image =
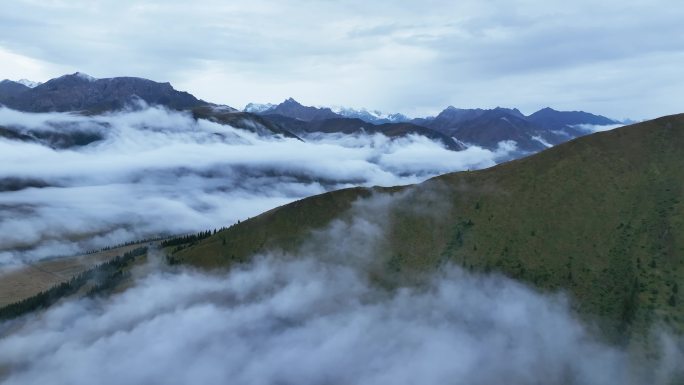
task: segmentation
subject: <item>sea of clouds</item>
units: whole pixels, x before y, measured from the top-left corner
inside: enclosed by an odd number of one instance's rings
[[[17,384],[224,384],[469,384],[533,384],[558,385],[667,384],[682,376],[682,340],[663,334],[656,337],[657,356],[647,361],[629,351],[603,342],[576,317],[567,297],[559,293],[543,293],[499,275],[479,275],[449,265],[418,283],[386,290],[371,282],[368,272],[379,257],[376,251],[384,242],[383,219],[391,205],[402,197],[381,195],[357,201],[348,214],[316,232],[300,251],[289,255],[262,254],[230,271],[210,273],[165,266],[154,261],[135,270],[136,284],[124,292],[105,298],[82,298],[63,302],[44,312],[0,325],[0,363],[6,383]],[[432,214],[419,206],[424,215]]]
[[[476,274],[449,265],[389,289],[370,279],[369,271],[383,265],[387,211],[399,207],[421,216],[449,209],[439,193],[423,192],[418,205],[400,203],[413,189],[391,195],[379,194],[355,202],[350,211],[318,231],[295,253],[274,255],[268,251],[228,271],[202,271],[165,265],[163,255],[152,249],[147,264],[135,268],[129,289],[106,297],[72,297],[45,310],[0,324],[0,382],[11,384],[150,384],[470,384],[666,384],[682,379],[683,339],[659,332],[647,360],[639,352],[608,344],[576,317],[569,298],[561,293],[543,293],[502,276]],[[417,183],[443,172],[492,166],[515,151],[514,143],[502,143],[497,152],[475,147],[459,152],[447,151],[441,144],[416,135],[392,140],[381,135],[313,135],[302,140],[259,135],[158,108],[146,108],[91,117],[68,114],[27,114],[0,108],[0,126],[18,127],[26,133],[38,131],[96,133],[104,139],[84,146],[57,150],[46,144],[0,138],[0,180],[19,187],[0,190],[0,263],[8,266],[57,254],[65,254],[155,235],[181,233],[223,226],[296,199],[342,187]]]
[[[192,232],[226,226],[280,205],[305,197],[344,187],[413,184],[445,172],[488,167],[508,158],[515,149],[515,143],[502,143],[496,152],[474,146],[459,152],[447,150],[441,143],[416,135],[393,139],[380,135],[313,135],[300,140],[278,136],[265,136],[204,120],[194,120],[191,114],[144,106],[134,109],[94,116],[65,113],[24,113],[0,107],[0,124],[26,134],[42,133],[100,135],[103,139],[84,146],[58,147],[47,143],[0,137],[0,183],[19,185],[24,188],[0,189],[0,267],[58,255],[67,255],[144,238]]]

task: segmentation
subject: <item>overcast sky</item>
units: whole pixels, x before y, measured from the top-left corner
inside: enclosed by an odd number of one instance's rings
[[[42,80],[79,70],[96,77],[137,76],[169,82],[206,100],[241,108],[248,102],[278,102],[291,96],[305,104],[365,107],[414,115],[437,112],[446,106],[475,107],[512,106],[528,114],[542,107],[586,110],[617,118],[648,118],[684,111],[681,98],[684,93],[684,7],[679,0],[585,0],[563,1],[532,0],[388,1],[347,0],[343,1],[281,0],[222,1],[214,0],[177,1],[13,0],[0,4],[0,78]]]

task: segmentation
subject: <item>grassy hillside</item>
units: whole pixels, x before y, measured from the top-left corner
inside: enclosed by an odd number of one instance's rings
[[[374,190],[396,194],[383,219],[387,241],[376,257],[379,262],[371,273],[382,282],[401,283],[423,271],[432,271],[450,262],[478,271],[496,270],[544,289],[564,289],[571,293],[581,314],[598,317],[612,336],[626,337],[635,331],[642,331],[655,320],[663,321],[680,333],[684,332],[684,137],[684,115],[675,115],[577,139],[530,157],[479,171],[447,174],[413,187]],[[274,249],[296,252],[314,229],[322,228],[334,218],[344,218],[355,199],[372,196],[373,190],[356,188],[338,191],[309,198],[276,209],[222,231],[192,247],[179,251],[171,257],[174,261],[205,267],[229,266],[249,259],[254,253]]]
[[[66,279],[53,280],[54,284],[45,289],[23,297],[19,300],[0,306],[0,321],[11,319],[42,309],[47,308],[65,297],[75,296],[93,296],[121,290],[132,283],[130,271],[134,264],[147,257],[147,247],[142,247],[129,248],[129,251],[84,270],[78,271]]]

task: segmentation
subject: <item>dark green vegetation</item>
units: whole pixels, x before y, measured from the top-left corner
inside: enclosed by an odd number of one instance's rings
[[[140,247],[115,258],[107,262],[98,265],[73,277],[69,280],[54,286],[47,290],[18,302],[10,304],[0,308],[0,321],[15,318],[34,311],[47,308],[61,299],[76,294],[81,293],[86,296],[91,296],[107,292],[115,289],[125,281],[130,275],[128,269],[138,257],[144,256],[147,252],[147,247]]]
[[[181,235],[176,237],[170,238],[160,242],[159,246],[167,252],[171,253],[175,253],[185,248],[196,245],[200,241],[209,237],[214,234],[216,234],[219,230],[215,229],[213,231],[209,230],[192,234]],[[177,264],[177,262],[171,255],[167,255],[167,262],[172,265]],[[224,230],[226,228],[221,228],[220,230]]]
[[[679,333],[684,332],[684,308],[681,288],[684,281],[684,115],[675,115],[574,140],[535,155],[480,171],[447,174],[412,187],[384,189],[346,189],[309,198],[275,209],[218,233],[173,255],[174,261],[210,268],[246,261],[256,253],[274,250],[297,254],[315,229],[324,228],[332,219],[346,219],[354,201],[382,192],[392,194],[392,204],[373,216],[384,225],[385,239],[375,257],[377,262],[369,273],[379,282],[393,285],[408,282],[422,272],[433,271],[451,263],[476,271],[496,271],[546,290],[564,290],[572,294],[579,313],[586,317],[598,319],[609,337],[618,340],[643,332],[655,321],[662,321]]]
[[[212,231],[208,230],[207,231],[201,232],[194,234],[190,234],[168,239],[161,242],[160,245],[161,247],[165,248],[167,247],[178,246],[190,243],[194,243],[200,240],[207,238],[212,235]],[[218,231],[214,230],[213,233],[214,234]]]

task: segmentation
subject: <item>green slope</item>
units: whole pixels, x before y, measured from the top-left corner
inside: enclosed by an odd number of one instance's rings
[[[604,329],[613,337],[624,337],[644,330],[655,321],[662,321],[681,334],[684,330],[684,143],[684,115],[675,115],[577,139],[530,157],[479,171],[447,174],[413,187],[374,190],[394,194],[393,202],[382,218],[387,238],[370,273],[381,282],[392,285],[409,281],[420,272],[434,270],[449,262],[478,271],[496,270],[544,289],[563,289],[571,293],[581,314],[601,320]],[[248,260],[252,254],[269,250],[282,250],[296,253],[310,236],[312,230],[322,228],[332,220],[350,215],[348,210],[356,199],[373,195],[373,190],[357,188],[338,191],[309,198],[276,209],[234,226],[172,256],[172,261],[206,267],[226,266]]]

